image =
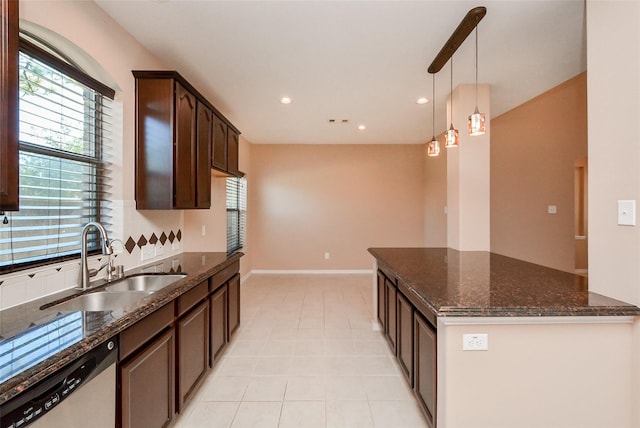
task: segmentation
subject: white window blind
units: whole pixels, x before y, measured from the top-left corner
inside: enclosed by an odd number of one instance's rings
[[[99,220],[108,227],[109,220],[102,202],[108,193],[108,173],[106,160],[110,146],[110,105],[113,92],[62,59],[28,42],[21,41],[19,60],[19,193],[19,212],[6,213],[0,226],[0,269],[4,271],[76,256],[80,253],[80,234],[85,223]],[[93,236],[89,244],[90,249],[98,249],[98,236]]]
[[[240,249],[245,245],[246,233],[246,220],[247,202],[246,179],[243,175],[242,177],[231,177],[226,179],[226,196],[227,218],[227,253],[232,253]]]

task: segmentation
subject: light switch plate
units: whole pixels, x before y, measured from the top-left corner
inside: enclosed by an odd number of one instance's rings
[[[636,226],[636,200],[618,200],[618,225],[623,225]]]
[[[549,205],[548,208],[548,213],[551,214],[556,214],[557,212],[557,206],[555,205]]]

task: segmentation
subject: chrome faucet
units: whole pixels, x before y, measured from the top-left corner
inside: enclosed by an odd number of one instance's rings
[[[81,234],[81,255],[80,278],[79,288],[86,290],[90,282],[90,278],[97,275],[98,270],[93,269],[89,270],[87,260],[87,240],[88,232],[91,227],[95,227],[99,232],[101,236],[101,244],[102,254],[110,256],[113,252],[109,242],[106,230],[99,222],[89,222],[84,227]]]

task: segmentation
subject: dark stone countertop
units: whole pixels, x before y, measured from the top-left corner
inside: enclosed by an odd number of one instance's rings
[[[599,294],[588,291],[588,279],[584,277],[489,252],[471,251],[459,251],[448,248],[369,248],[369,252],[377,259],[378,266],[389,271],[398,278],[398,286],[426,317],[433,321],[438,317],[531,317],[554,316],[640,316],[640,308]]]
[[[3,345],[15,338],[47,324],[53,324],[59,319],[72,313],[77,314],[82,321],[82,333],[75,342],[33,366],[26,369],[0,383],[0,405],[105,341],[111,338],[156,310],[175,299],[203,281],[239,260],[243,253],[236,253],[229,256],[225,253],[203,252],[194,252],[175,255],[126,272],[127,276],[139,273],[186,273],[187,276],[140,300],[133,306],[116,310],[89,312],[62,312],[53,307],[43,310],[39,307],[58,300],[71,298],[81,292],[71,289],[35,300],[0,312],[0,352]],[[97,281],[91,285],[100,289],[104,282]]]

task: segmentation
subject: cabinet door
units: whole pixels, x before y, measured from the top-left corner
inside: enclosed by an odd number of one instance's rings
[[[181,85],[176,81],[175,104],[175,124],[174,147],[174,207],[181,209],[195,208],[196,204],[196,98]]]
[[[178,320],[177,326],[178,371],[178,396],[177,411],[180,412],[184,407],[185,403],[199,382],[207,372],[209,365],[209,305],[207,299],[182,318]]]
[[[173,329],[170,329],[125,363],[119,367],[119,382],[121,386],[119,399],[120,417],[120,425],[124,428],[156,428],[169,426],[173,418],[175,399],[175,386],[174,375],[175,371],[174,356],[175,349]]]
[[[227,124],[220,118],[214,115],[213,120],[213,147],[212,152],[213,156],[212,163],[212,167],[223,171],[227,171]]]
[[[397,336],[396,321],[396,316],[397,294],[395,285],[389,280],[385,279],[387,299],[386,303],[387,321],[386,319],[387,327],[387,339],[393,353],[396,354],[396,342]]]
[[[19,210],[19,198],[18,135],[18,37],[19,19],[18,12],[19,2],[14,0],[0,0],[0,106],[0,211],[11,210]]]
[[[227,138],[227,170],[231,175],[238,176],[239,174],[239,134],[233,130],[229,128]]]
[[[210,355],[210,366],[212,367],[218,360],[228,340],[227,337],[227,287],[225,284],[210,296],[210,308],[211,312],[210,317],[211,321],[210,328],[210,344],[211,348]]]
[[[413,308],[410,302],[398,291],[397,298],[397,354],[400,367],[409,385],[413,386]]]
[[[419,402],[424,412],[431,427],[435,427],[436,423],[436,406],[437,380],[436,349],[436,331],[431,325],[416,313],[414,327],[414,347],[415,351],[414,360],[415,364],[414,379],[414,389]]]
[[[211,110],[202,103],[198,102],[197,129],[197,151],[196,155],[197,165],[196,190],[196,208],[210,208],[211,204],[211,167],[210,163],[211,153],[213,125],[213,114]]]
[[[377,273],[377,317],[381,327],[381,331],[386,334],[386,292],[385,277],[379,270]]]
[[[236,274],[233,278],[231,278],[228,284],[228,337],[230,338],[240,324],[240,275]]]

